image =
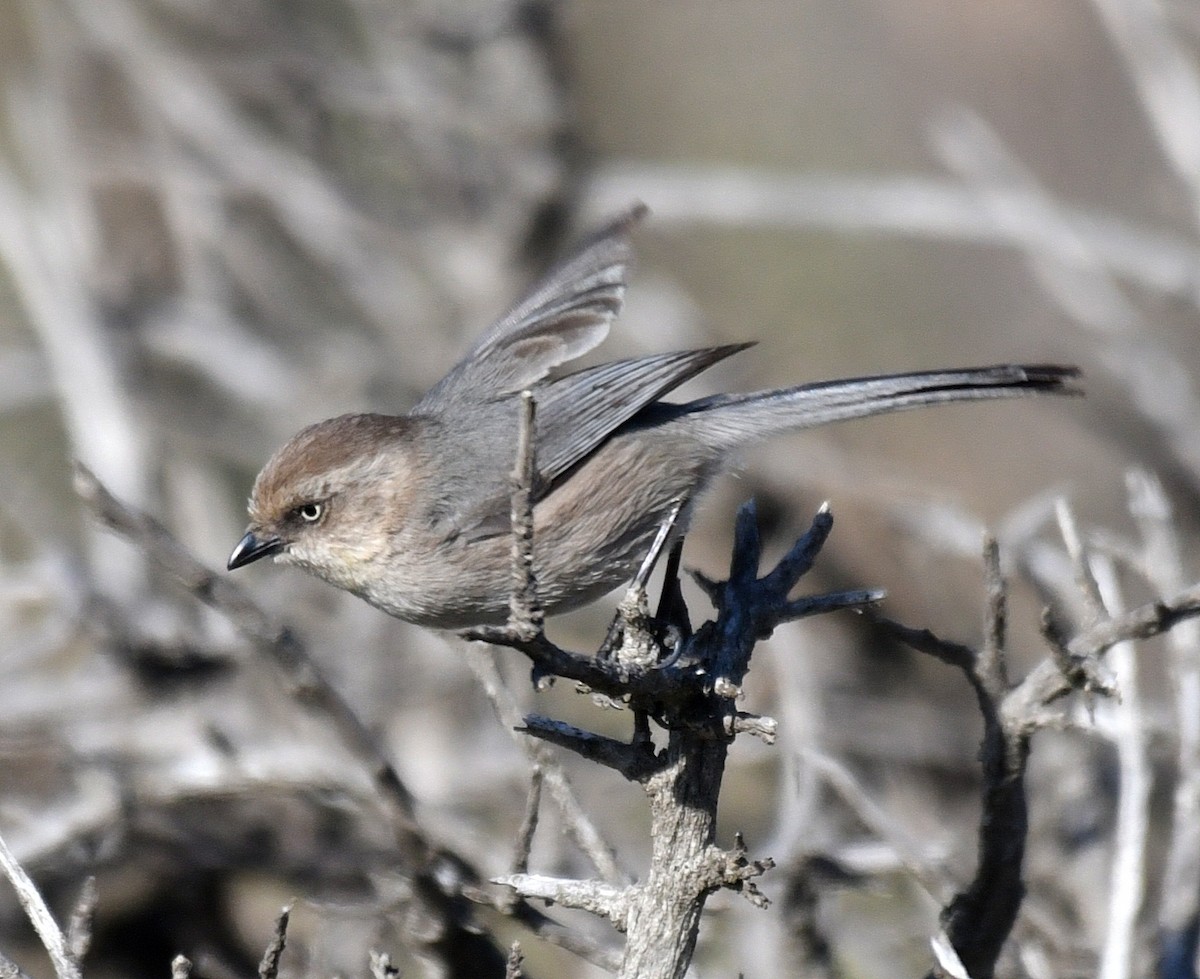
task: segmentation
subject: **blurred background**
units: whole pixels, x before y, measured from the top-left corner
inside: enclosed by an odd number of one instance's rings
[[[366,975],[366,949],[387,949],[417,976],[395,934],[380,833],[360,802],[368,787],[320,726],[298,718],[270,665],[254,658],[225,619],[200,607],[128,546],[95,527],[71,491],[70,460],[81,459],[122,499],[151,513],[208,565],[221,568],[244,526],[244,503],[259,465],[302,425],[345,411],[406,409],[570,240],[637,199],[649,205],[626,306],[603,357],[751,338],[761,344],[691,384],[693,395],[880,372],[1010,361],[1076,363],[1086,371],[1086,399],[959,406],[847,424],[772,444],[714,490],[684,554],[687,565],[721,574],[737,503],[754,495],[777,554],[828,498],[839,523],[808,587],[886,587],[886,614],[964,642],[977,641],[982,594],[978,556],[984,527],[999,534],[1014,577],[1014,675],[1045,657],[1036,624],[1050,570],[1064,568],[1051,502],[1065,495],[1085,526],[1129,536],[1126,471],[1141,466],[1161,479],[1183,541],[1179,583],[1187,583],[1200,481],[1197,318],[1200,301],[1200,5],[1139,0],[733,0],[13,0],[0,6],[0,719],[0,831],[61,911],[91,873],[101,893],[89,975],[165,973],[172,954],[186,952],[205,976],[248,974],[285,899],[299,897],[287,967],[298,975]],[[779,717],[782,744],[737,743],[727,777],[722,843],[736,831],[787,867],[835,866],[802,909],[791,870],[764,881],[770,912],[720,894],[701,936],[700,975],[796,973],[796,914],[820,926],[841,975],[922,974],[939,906],[905,872],[894,848],[820,774],[813,757],[837,759],[929,864],[968,880],[975,843],[978,717],[962,677],[894,648],[846,615],[783,629],[756,655],[745,707]],[[528,761],[490,709],[455,640],[415,630],[294,571],[257,564],[236,577],[277,621],[288,624],[388,749],[433,834],[494,875],[505,871],[529,782]],[[1005,964],[1012,975],[1094,974],[1105,936],[1119,768],[1104,732],[1071,730],[1035,742],[1030,892],[1041,922]],[[583,802],[635,877],[647,857],[642,793],[567,759]],[[517,654],[495,654],[524,707],[615,733],[628,723],[566,689],[535,697]],[[1172,679],[1156,646],[1139,667],[1163,769],[1174,755]],[[532,860],[541,873],[588,874],[547,804]],[[7,890],[0,898],[0,947],[35,977],[48,973]],[[597,976],[596,967],[528,941],[530,975]],[[556,637],[594,649],[610,612],[604,606],[557,626]],[[1153,825],[1170,826],[1173,774],[1164,770],[1143,810]],[[1143,939],[1157,926],[1154,886],[1128,928]],[[1167,859],[1167,843],[1146,850],[1148,882]],[[1126,957],[1144,969],[1146,941]]]

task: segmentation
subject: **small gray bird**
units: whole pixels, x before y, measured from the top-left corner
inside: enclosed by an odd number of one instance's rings
[[[750,344],[735,344],[614,361],[552,378],[552,370],[601,344],[622,305],[631,228],[645,213],[640,206],[601,229],[554,269],[479,339],[470,352],[405,415],[349,414],[306,427],[276,452],[257,477],[249,504],[250,525],[227,562],[231,570],[267,556],[302,568],[403,620],[450,630],[504,621],[511,589],[510,484],[518,437],[520,392],[531,389],[536,401],[535,567],[540,596],[548,613],[567,611],[593,600],[631,577],[664,519],[677,501],[685,501],[677,529],[682,533],[697,497],[739,448],[775,435],[847,419],[947,402],[1073,391],[1074,367],[1008,365],[866,377],[746,394],[723,394],[683,403],[659,400],[691,377]]]

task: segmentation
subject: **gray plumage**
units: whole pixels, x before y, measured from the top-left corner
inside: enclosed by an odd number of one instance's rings
[[[621,307],[630,252],[628,231],[644,212],[640,207],[603,228],[556,268],[481,337],[466,356],[404,416],[351,415],[310,426],[281,448],[258,476],[251,501],[252,524],[230,560],[231,569],[271,553],[355,593],[399,618],[437,627],[464,627],[503,619],[509,591],[509,478],[515,455],[520,391],[529,388],[537,399],[535,555],[540,591],[549,611],[563,611],[591,600],[631,576],[662,519],[676,500],[686,500],[683,527],[696,497],[737,448],[775,435],[835,421],[941,403],[1072,391],[1073,367],[1012,365],[885,375],[738,395],[724,394],[675,405],[660,399],[696,374],[750,345],[738,344],[627,359],[552,377],[555,369],[600,344]]]

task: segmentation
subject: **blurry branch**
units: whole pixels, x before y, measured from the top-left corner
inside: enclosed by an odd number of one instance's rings
[[[517,837],[511,868],[513,874],[527,873],[534,835],[538,826],[543,779],[541,768],[535,765],[531,770],[529,787],[526,804],[526,808]]]
[[[885,619],[878,620],[895,639],[961,670],[973,689],[985,725],[979,759],[983,770],[982,808],[978,834],[978,862],[974,879],[944,907],[941,918],[945,942],[934,940],[939,964],[931,975],[968,975],[972,979],[991,979],[1001,950],[1013,926],[1025,894],[1022,874],[1028,823],[1028,810],[1024,779],[1032,726],[1025,717],[1008,709],[1014,691],[1008,682],[1005,645],[1006,595],[995,541],[988,539],[983,549],[987,590],[983,646],[979,651],[940,639],[927,630],[914,630]]]
[[[1074,636],[1066,639],[1052,614],[1045,617],[1043,633],[1052,646],[1052,655],[1014,686],[1007,677],[1006,592],[996,543],[989,538],[984,549],[986,599],[984,641],[979,651],[882,619],[878,620],[894,638],[962,670],[974,690],[985,724],[980,756],[985,776],[979,834],[979,862],[974,880],[950,902],[941,916],[946,939],[957,956],[958,965],[941,956],[936,974],[955,975],[959,964],[972,979],[989,979],[1024,898],[1022,867],[1028,823],[1024,778],[1031,734],[1057,719],[1053,706],[1074,689],[1089,697],[1116,691],[1099,660],[1108,650],[1116,648],[1114,669],[1128,700],[1117,712],[1114,731],[1122,770],[1122,794],[1109,926],[1111,930],[1101,974],[1116,979],[1131,975],[1136,917],[1143,885],[1150,782],[1131,651],[1119,648],[1130,640],[1155,635],[1200,613],[1200,585],[1169,599],[1155,602],[1121,613],[1112,572],[1087,551],[1067,507],[1060,507],[1060,525],[1074,571],[1074,584],[1089,618]]]
[[[1104,365],[1128,392],[1143,417],[1163,432],[1174,455],[1195,475],[1200,473],[1200,437],[1194,420],[1200,416],[1200,395],[1170,347],[1157,337],[1135,305],[1128,299],[1096,242],[1083,232],[1067,207],[1056,200],[982,119],[963,109],[943,114],[934,128],[934,140],[943,159],[976,194],[981,205],[991,212],[997,225],[1017,229],[1037,226],[1042,232],[1030,238],[1023,249],[1032,274],[1072,323],[1089,332]],[[1200,289],[1184,297],[1194,306],[1200,306]]]
[[[521,979],[523,973],[521,968],[523,961],[523,956],[519,942],[513,941],[506,964],[505,979]]]
[[[1134,646],[1129,642],[1113,644],[1108,661],[1117,698],[1104,705],[1106,710],[1089,709],[1099,729],[1115,743],[1120,774],[1117,819],[1114,837],[1114,858],[1108,910],[1108,925],[1100,959],[1100,979],[1128,979],[1133,973],[1137,923],[1145,891],[1146,848],[1149,829],[1149,800],[1151,781]],[[1069,505],[1062,499],[1057,509],[1058,521],[1088,625],[1111,622],[1113,614],[1122,612],[1120,586],[1112,559],[1086,548]]]
[[[82,962],[91,944],[93,923],[99,896],[95,878],[89,876],[84,882],[69,919],[67,931],[67,947],[75,962]]]
[[[897,819],[891,816],[871,798],[848,768],[836,759],[815,751],[809,751],[804,753],[804,760],[841,799],[867,830],[891,849],[901,867],[917,881],[938,904],[944,906],[955,891],[955,881],[940,859],[927,854],[908,834]]]
[[[1161,879],[1158,936],[1160,975],[1173,977],[1194,976],[1200,923],[1200,621],[1187,621],[1169,633],[1167,666],[1174,707],[1173,733],[1177,739],[1171,828],[1164,872]],[[1094,547],[1143,579],[1158,594],[1178,590],[1185,580],[1179,535],[1170,504],[1160,483],[1150,473],[1136,469],[1127,474],[1129,505],[1140,535],[1136,543],[1105,536],[1095,539]]]
[[[1152,788],[1145,709],[1138,684],[1136,649],[1134,643],[1118,643],[1109,651],[1108,662],[1119,697],[1105,704],[1105,710],[1097,714],[1098,722],[1107,721],[1116,747],[1119,770],[1119,791],[1108,921],[1098,975],[1100,979],[1128,979],[1137,974],[1135,954],[1140,945],[1137,933],[1139,918],[1147,887],[1146,872],[1147,850],[1150,827],[1150,795]],[[1098,553],[1085,558],[1091,566],[1106,615],[1120,614],[1124,606],[1117,574],[1112,561]]]
[[[194,169],[188,158],[197,153],[231,185],[261,197],[296,241],[332,271],[377,323],[389,323],[400,291],[413,285],[390,263],[385,271],[381,264],[389,262],[390,249],[379,246],[380,225],[363,219],[348,199],[311,159],[292,149],[263,126],[255,126],[189,54],[164,40],[164,33],[154,29],[145,12],[128,0],[70,0],[69,6],[92,42],[112,56],[138,95],[136,101],[147,115],[146,128],[152,131],[163,126],[177,138],[172,163],[186,173]]]
[[[72,169],[61,161],[74,158],[76,152],[57,145],[37,147],[35,154],[41,187],[36,192],[23,187],[11,166],[0,170],[0,254],[46,362],[74,453],[138,503],[144,499],[143,444],[133,418],[133,408],[122,383],[117,354],[83,285],[88,279],[87,258],[91,244],[79,231],[91,225],[81,216],[86,208],[85,189]],[[41,92],[37,98],[10,100],[10,110],[39,120],[22,125],[22,132],[47,141],[70,128],[61,117],[66,102]]]
[[[155,519],[120,502],[82,463],[75,466],[75,490],[101,524],[131,541],[198,600],[222,613],[245,639],[277,665],[290,681],[289,693],[302,705],[329,717],[343,742],[366,767],[388,806],[391,821],[401,834],[415,833],[411,796],[369,730],[319,671],[298,639],[287,628],[277,626],[243,589],[198,561]],[[414,855],[424,850],[424,843],[416,835],[408,840],[414,847]]]
[[[1192,198],[1194,222],[1200,230],[1200,139],[1197,135],[1200,118],[1200,79],[1193,54],[1182,49],[1163,5],[1152,0],[1095,0],[1095,5],[1133,80],[1147,117],[1169,164]]]
[[[1041,219],[1042,199],[1021,187],[998,187],[991,202],[981,200],[975,190],[956,181],[919,176],[868,177],[774,172],[746,168],[686,167],[626,161],[597,168],[587,185],[585,220],[613,213],[635,198],[653,202],[656,228],[703,223],[741,228],[756,227],[802,230],[811,229],[973,242],[1057,256],[1064,261],[1074,261],[1081,240],[1110,273],[1149,291],[1196,302],[1200,296],[1200,247],[1183,237],[1136,227],[1103,213],[1061,205],[1061,218],[1049,225]],[[996,206],[1028,216],[1024,222],[996,221]],[[1079,241],[1064,239],[1058,231],[1066,220]]]
[[[1135,307],[1124,295],[1113,271],[1093,239],[1080,230],[1075,215],[1049,192],[983,119],[961,106],[941,113],[932,125],[932,140],[940,157],[988,213],[997,227],[1010,229],[1015,236],[1024,229],[1026,238],[1021,249],[1033,275],[1068,316],[1100,335],[1129,334],[1144,325]]]
[[[567,831],[603,877],[610,881],[622,881],[627,878],[616,862],[613,847],[605,839],[579,802],[565,770],[545,745],[522,735],[523,721],[513,696],[500,673],[493,656],[476,647],[467,646],[466,653],[469,665],[492,704],[499,721],[513,736],[518,746],[529,760],[536,775],[534,784],[540,788],[544,786],[557,805]],[[536,825],[536,809],[531,814]]]
[[[473,969],[499,971],[504,960],[487,938],[468,902],[487,903],[520,921],[547,940],[560,944],[592,961],[605,962],[605,955],[584,939],[563,933],[557,924],[524,903],[488,901],[480,873],[462,857],[433,842],[415,820],[410,795],[367,727],[321,674],[297,638],[288,629],[276,626],[242,589],[203,565],[150,516],[127,506],[111,494],[85,466],[75,466],[76,491],[101,523],[128,539],[197,599],[221,612],[254,647],[275,663],[289,680],[289,693],[302,707],[328,719],[344,745],[370,773],[386,809],[396,841],[400,870],[414,882],[414,898],[436,927],[423,926],[408,935],[411,946],[448,961],[467,962]]]
[[[0,836],[0,870],[13,886],[21,905],[51,960],[57,979],[81,979],[79,960],[75,953],[76,946],[86,951],[87,940],[83,939],[71,940],[60,929],[40,892],[12,853],[4,839]],[[85,913],[90,917],[91,905],[95,902],[90,898],[91,890],[84,889],[89,896],[87,902],[81,902],[71,922],[73,935],[82,935],[90,931],[90,926],[82,924],[81,919]]]
[[[280,962],[286,943],[287,930],[293,905],[289,903],[283,907],[277,919],[273,936],[266,949],[258,967],[258,979],[277,979],[278,975]]]

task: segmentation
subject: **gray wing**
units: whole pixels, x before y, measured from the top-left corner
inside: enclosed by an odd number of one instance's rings
[[[422,398],[412,411],[421,414],[439,414],[447,404],[465,399],[477,402],[520,391],[545,377],[554,367],[585,354],[603,341],[624,300],[626,269],[632,255],[629,233],[648,210],[639,204],[592,235],[534,286],[508,313],[492,325],[458,364]]]
[[[536,441],[538,480],[534,498],[542,500],[569,471],[596,451],[615,431],[662,396],[705,369],[753,344],[741,343],[612,362],[585,369],[550,382],[535,389],[537,402]],[[476,496],[468,510],[456,514],[450,533],[476,540],[510,532],[508,466],[503,481]],[[493,416],[492,424],[499,422],[499,411],[503,411],[515,462],[517,410],[515,398],[508,398]],[[479,474],[476,468],[474,478],[477,489]]]
[[[537,468],[544,487],[553,482],[589,455],[614,431],[648,405],[721,360],[750,347],[754,343],[740,343],[656,355],[607,363],[553,380],[537,390]]]

